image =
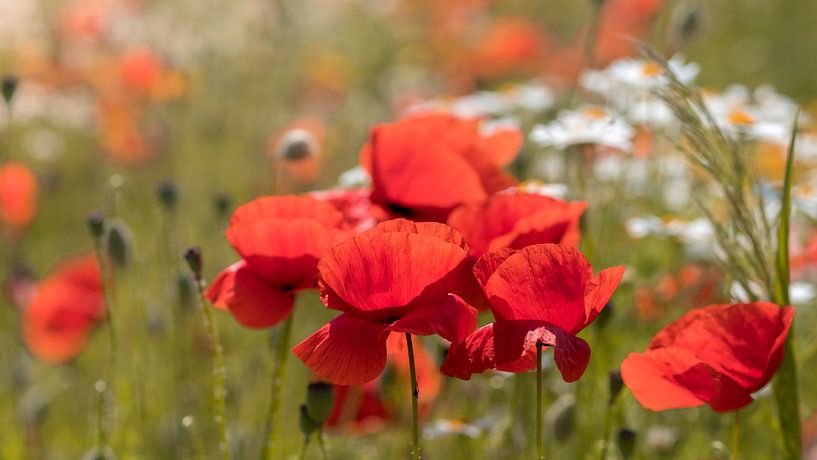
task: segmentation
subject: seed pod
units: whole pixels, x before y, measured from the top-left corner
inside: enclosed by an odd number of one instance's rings
[[[90,233],[95,240],[99,240],[104,234],[104,216],[100,211],[94,211],[87,215],[86,220]]]
[[[306,405],[308,414],[312,420],[322,425],[329,416],[333,407],[334,399],[333,388],[331,384],[324,382],[314,382],[309,384],[307,388]]]
[[[157,189],[157,195],[160,203],[165,210],[171,211],[175,209],[178,201],[178,190],[174,182],[170,181],[163,181],[158,184]]]
[[[115,265],[121,268],[127,266],[131,259],[132,245],[132,238],[130,230],[122,220],[117,219],[109,224],[106,234],[105,245],[105,249],[108,256]]]
[[[19,85],[19,77],[16,75],[11,74],[5,75],[2,79],[2,95],[6,103],[6,104],[10,104],[14,96]]]
[[[300,430],[305,436],[309,436],[320,428],[321,424],[313,420],[309,415],[306,404],[302,404],[300,407],[300,413],[299,424]]]
[[[200,282],[202,278],[202,274],[203,258],[201,248],[197,247],[191,247],[186,250],[184,254],[184,258],[193,274],[196,281]]]
[[[635,451],[636,439],[637,437],[636,432],[626,428],[620,429],[617,436],[618,442],[617,442],[622,458],[626,460],[632,458]]]
[[[623,381],[620,369],[616,369],[611,371],[609,375],[609,404],[613,404],[620,393],[623,387]]]
[[[316,138],[309,130],[296,128],[288,130],[281,138],[276,149],[276,153],[279,158],[285,161],[296,162],[319,154],[320,147]]]
[[[232,205],[230,197],[224,193],[220,193],[215,196],[213,201],[217,219],[222,220],[226,218]]]

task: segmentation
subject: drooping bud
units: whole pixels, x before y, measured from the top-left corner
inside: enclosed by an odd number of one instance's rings
[[[226,218],[232,205],[232,201],[228,195],[224,193],[220,193],[215,196],[213,201],[217,219],[222,220]]]
[[[197,247],[191,247],[186,250],[184,254],[184,258],[193,274],[196,281],[200,282],[202,278],[203,257],[201,248]]]
[[[157,189],[157,196],[162,207],[166,210],[171,211],[175,210],[178,199],[178,190],[174,182],[170,181],[163,181],[158,184]]]
[[[321,424],[313,420],[310,416],[306,405],[302,404],[300,407],[300,414],[299,423],[300,431],[306,436],[310,435],[320,428]]]
[[[19,85],[19,77],[10,73],[9,75],[5,75],[2,79],[2,95],[6,103],[6,104],[10,104],[16,92]]]
[[[637,436],[635,431],[625,428],[618,431],[617,442],[619,450],[623,459],[627,460],[633,457],[635,451],[636,439]]]
[[[609,375],[609,404],[613,404],[620,393],[623,387],[623,381],[620,369],[616,369],[611,371]]]
[[[87,215],[86,220],[90,233],[95,240],[99,240],[103,237],[105,228],[104,227],[104,223],[105,219],[103,214],[99,211],[94,211]]]
[[[314,135],[309,131],[305,129],[294,128],[287,131],[281,138],[276,147],[276,155],[281,159],[285,161],[299,161],[319,154],[319,147],[318,142]]]
[[[119,218],[108,224],[105,241],[105,250],[111,261],[117,266],[121,268],[127,266],[131,258],[132,237],[128,226]]]
[[[179,272],[177,275],[177,297],[179,305],[183,307],[188,307],[192,305],[193,295],[193,286],[189,277]]]
[[[323,424],[329,416],[332,410],[334,401],[334,394],[332,385],[325,382],[314,382],[309,384],[307,388],[306,405],[308,414],[313,421]]]

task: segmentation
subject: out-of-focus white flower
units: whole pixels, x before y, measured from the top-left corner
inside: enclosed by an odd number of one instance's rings
[[[562,111],[555,120],[548,124],[535,126],[530,134],[530,139],[537,144],[562,149],[574,145],[601,145],[629,152],[632,146],[631,140],[634,135],[634,130],[630,125],[601,108],[595,107],[587,107],[578,111]]]
[[[367,187],[371,185],[371,177],[367,171],[359,165],[340,174],[338,180],[338,185],[343,188]]]
[[[546,85],[539,83],[530,83],[518,86],[508,91],[508,98],[512,101],[512,105],[529,111],[540,112],[551,108],[555,102],[555,97],[553,91]]]
[[[651,235],[660,234],[664,226],[663,222],[657,217],[653,216],[647,216],[628,219],[625,224],[626,230],[629,236],[634,239],[641,239]]]
[[[812,283],[801,281],[792,282],[789,287],[789,292],[791,303],[798,305],[811,303],[817,296],[817,286]]]
[[[433,439],[451,435],[462,435],[470,438],[477,439],[482,433],[484,428],[475,424],[467,423],[459,420],[439,419],[428,424],[424,427],[423,434],[424,438]]]
[[[406,109],[406,113],[413,113],[429,111],[448,111],[460,117],[503,117],[511,115],[518,111],[541,112],[553,106],[555,98],[553,91],[547,86],[538,82],[530,82],[499,91],[482,91],[454,98],[443,98],[433,99],[415,104]]]
[[[567,196],[568,188],[566,184],[562,183],[546,183],[539,181],[531,180],[523,182],[517,186],[501,193],[515,193],[518,191],[528,194],[537,194],[559,199],[563,199]]]
[[[614,92],[623,91],[631,93],[641,93],[650,91],[656,88],[667,84],[668,79],[661,65],[655,61],[640,59],[620,59],[610,64],[606,69],[599,71],[587,71],[580,76],[580,84],[587,90],[606,97],[618,98],[619,94]],[[697,63],[687,63],[682,56],[675,56],[668,61],[668,66],[681,82],[687,84],[693,82],[701,70]]]
[[[745,87],[741,85],[731,85],[721,93],[708,92],[704,94],[704,102],[708,110],[712,115],[716,124],[728,134],[737,137],[741,136],[753,140],[758,140],[783,145],[788,145],[791,129],[797,111],[797,105],[791,100],[779,94],[770,86],[763,86],[758,88],[752,93]],[[801,124],[806,124],[811,121],[805,116],[800,119]]]

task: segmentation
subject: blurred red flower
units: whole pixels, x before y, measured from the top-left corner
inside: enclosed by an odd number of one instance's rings
[[[515,136],[506,130],[490,135],[480,133],[480,120],[466,119],[443,113],[424,113],[410,116],[395,123],[379,125],[373,128],[369,142],[361,151],[361,165],[371,172],[373,183],[372,200],[396,215],[413,219],[444,222],[451,211],[458,205],[483,201],[492,193],[516,185],[516,180],[499,168],[512,160],[521,145],[521,134]]]
[[[0,166],[0,223],[15,229],[22,229],[29,225],[35,216],[37,211],[38,187],[35,175],[27,166],[19,162],[9,162]]]
[[[460,234],[447,225],[435,223],[416,223],[403,219],[385,221],[369,231],[340,243],[329,251],[319,262],[321,299],[326,306],[344,312],[293,348],[293,352],[321,378],[336,384],[349,385],[365,383],[377,377],[385,367],[387,354],[387,340],[391,332],[425,335],[436,334],[452,342],[459,342],[476,327],[477,312],[455,295],[449,295],[466,263],[468,248]]]
[[[751,394],[767,384],[782,362],[785,342],[794,316],[794,309],[765,302],[755,302],[746,304],[720,304],[692,310],[657,333],[645,353],[630,353],[621,366],[624,381],[638,401],[646,408],[657,411],[698,406],[707,404],[720,413],[742,408],[753,401]]]
[[[449,217],[448,224],[462,233],[476,259],[487,252],[503,248],[521,249],[532,244],[553,243],[577,247],[580,242],[580,219],[587,206],[585,202],[566,202],[543,195],[519,193],[500,193],[491,196],[484,202],[463,205],[454,210]]]
[[[664,0],[608,0],[603,3],[599,18],[598,31],[595,44],[596,48],[595,53],[597,63],[606,64],[616,59],[634,54],[637,50],[637,40],[646,38],[653,22],[664,6]]]
[[[624,272],[623,266],[604,269],[594,276],[592,268],[581,253],[573,247],[553,244],[537,244],[518,250],[508,248],[486,254],[475,265],[474,272],[485,293],[496,321],[476,331],[452,347],[441,369],[444,374],[464,379],[491,368],[516,372],[535,369],[535,348],[537,343],[553,347],[555,361],[565,381],[571,382],[580,379],[590,359],[590,346],[575,335],[590,324],[605,306],[620,282]]]
[[[311,192],[308,195],[318,200],[327,202],[331,204],[339,211],[343,214],[346,224],[358,234],[362,233],[372,228],[380,222],[387,220],[388,216],[382,208],[372,203],[370,199],[370,190],[364,189],[333,189],[321,191]]]
[[[269,196],[256,199],[239,207],[233,214],[226,235],[229,242],[243,259],[228,267],[217,276],[206,294],[216,307],[228,310],[240,324],[251,328],[264,328],[273,326],[288,316],[294,306],[294,295],[296,291],[315,287],[318,275],[317,267],[318,259],[333,245],[348,236],[343,215],[330,204],[305,196]]]
[[[468,66],[475,77],[489,78],[526,75],[530,77],[542,69],[545,56],[544,34],[537,30],[536,26],[525,18],[498,18],[487,34],[470,53]]]
[[[75,357],[84,349],[91,331],[96,323],[105,316],[104,296],[101,282],[99,266],[93,254],[69,259],[58,265],[50,275],[39,283],[31,302],[24,311],[22,318],[23,337],[30,351],[37,359],[50,364],[61,364]]]

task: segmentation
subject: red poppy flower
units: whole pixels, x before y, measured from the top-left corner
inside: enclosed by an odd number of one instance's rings
[[[476,311],[450,292],[460,276],[467,259],[468,249],[461,235],[448,225],[434,223],[416,223],[403,219],[385,221],[369,231],[340,243],[329,251],[319,262],[321,299],[326,306],[344,312],[293,348],[293,352],[321,378],[336,384],[361,384],[378,377],[386,363],[388,335],[393,331],[417,335],[438,335],[452,342],[459,342],[476,327]]]
[[[533,244],[552,243],[576,246],[580,243],[580,218],[587,206],[585,202],[572,202],[568,203],[544,195],[519,193],[499,193],[492,196],[484,202],[463,205],[454,210],[449,217],[448,223],[463,234],[474,256],[478,258],[484,253],[506,247],[520,249]]]
[[[104,298],[98,264],[94,256],[82,256],[63,262],[45,279],[39,283],[31,303],[25,310],[22,318],[23,336],[30,351],[37,359],[50,364],[60,364],[77,356],[84,348],[91,331],[96,323],[105,316]]]
[[[478,119],[464,119],[442,113],[426,113],[409,117],[396,123],[379,125],[373,128],[369,143],[361,151],[361,164],[371,172],[373,182],[372,201],[399,215],[417,220],[444,221],[452,210],[460,204],[483,201],[492,193],[513,186],[517,181],[500,169],[501,163],[512,159],[519,146],[507,139],[508,134],[500,130],[501,140],[481,135]]]
[[[545,46],[543,36],[530,21],[524,18],[505,17],[499,19],[492,26],[488,33],[472,51],[468,64],[473,74],[478,77],[493,78],[512,75],[532,75],[541,69],[543,60],[545,56]]]
[[[444,374],[464,379],[491,368],[517,372],[535,369],[535,350],[537,343],[553,347],[555,361],[565,381],[572,382],[581,377],[589,361],[590,349],[587,343],[575,335],[594,320],[607,303],[620,282],[624,272],[623,267],[606,268],[594,277],[592,268],[581,253],[573,247],[551,244],[539,244],[516,250],[508,248],[486,254],[475,264],[474,273],[484,291],[496,320],[493,324],[479,329],[452,347],[442,368]]]
[[[19,162],[10,162],[0,166],[0,223],[19,229],[27,226],[33,219],[36,214],[38,191],[36,177],[27,166]]]
[[[372,228],[378,223],[388,219],[386,212],[380,207],[372,203],[370,199],[370,191],[365,189],[332,189],[323,191],[311,192],[308,195],[318,200],[330,203],[339,211],[343,214],[346,224],[358,234],[362,233]]]
[[[343,215],[330,204],[303,196],[270,196],[256,199],[239,207],[232,216],[226,236],[231,245],[241,255],[242,260],[228,267],[217,276],[206,295],[216,307],[229,310],[238,322],[249,328],[264,328],[272,326],[288,316],[294,304],[294,295],[296,291],[315,287],[318,278],[317,265],[318,259],[333,245],[347,236]]]
[[[753,400],[751,394],[767,384],[782,362],[785,342],[794,316],[794,309],[765,302],[745,304],[720,304],[692,310],[656,334],[645,353],[631,353],[622,364],[622,376],[625,383],[643,406],[654,411],[688,407],[695,407],[707,404],[719,413],[743,408]]]

